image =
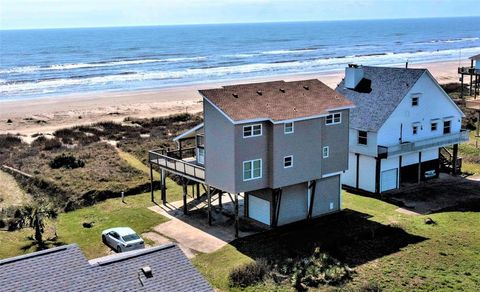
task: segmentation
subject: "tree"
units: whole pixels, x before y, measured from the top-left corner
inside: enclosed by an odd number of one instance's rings
[[[26,228],[26,227],[34,229],[34,240],[38,246],[44,246],[43,234],[45,230],[45,219],[49,218],[56,219],[58,214],[56,210],[50,206],[45,204],[39,204],[37,205],[26,206],[18,210],[15,216],[18,220],[18,224],[20,228]]]

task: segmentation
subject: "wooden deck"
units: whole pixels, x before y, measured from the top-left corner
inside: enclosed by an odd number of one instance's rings
[[[197,164],[195,160],[191,158],[181,159],[174,157],[176,155],[173,155],[167,151],[163,150],[154,150],[149,152],[149,163],[158,166],[163,169],[167,171],[187,178],[194,181],[201,183],[205,183],[205,168]]]

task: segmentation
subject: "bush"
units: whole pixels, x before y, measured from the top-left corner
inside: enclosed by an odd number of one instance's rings
[[[10,148],[14,146],[18,145],[22,143],[22,141],[19,137],[8,134],[6,135],[0,135],[0,149],[3,148]]]
[[[361,292],[381,292],[382,290],[378,284],[374,282],[365,282],[360,287],[358,291]]]
[[[75,158],[74,156],[62,154],[62,155],[57,156],[52,160],[50,161],[49,166],[54,169],[63,168],[61,167],[68,169],[73,169],[81,167],[84,167],[85,165],[84,161]]]
[[[257,261],[245,264],[232,270],[229,276],[229,283],[231,287],[246,287],[257,283],[263,281],[268,270],[267,262],[262,259]]]

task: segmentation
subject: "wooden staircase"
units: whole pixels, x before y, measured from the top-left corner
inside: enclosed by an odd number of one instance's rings
[[[462,158],[460,157],[457,158],[456,169],[454,172],[453,163],[453,155],[450,150],[444,147],[441,147],[439,153],[440,172],[453,173],[459,174],[461,173],[462,163]]]

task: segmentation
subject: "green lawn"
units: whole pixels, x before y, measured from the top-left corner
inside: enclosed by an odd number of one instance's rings
[[[336,257],[345,256],[344,261],[355,268],[356,274],[351,282],[341,288],[356,290],[366,282],[375,282],[386,291],[439,290],[454,290],[477,291],[480,287],[480,274],[477,269],[480,262],[480,213],[472,212],[450,212],[421,216],[404,215],[394,210],[398,207],[373,198],[343,193],[343,207],[348,209],[345,214],[335,219],[328,218],[322,219],[325,223],[316,223],[309,228],[301,226],[278,231],[270,231],[248,238],[238,240],[214,253],[197,256],[193,261],[195,265],[201,272],[218,290],[229,290],[227,277],[232,268],[252,259],[268,255],[279,258],[290,252],[288,247],[298,253],[301,246],[317,244],[333,251]],[[386,236],[377,234],[373,240],[368,233],[360,232],[360,225],[371,225],[365,229],[371,228],[383,233],[388,231]],[[291,289],[288,285],[274,287],[269,283],[249,288],[254,290]],[[427,216],[437,221],[437,225],[427,225],[423,222]],[[347,220],[348,215],[354,219]],[[333,242],[328,243],[330,237]]]
[[[47,233],[51,235],[53,233],[50,227],[56,226],[59,242],[67,244],[72,243],[77,243],[88,258],[93,258],[102,256],[108,254],[109,250],[101,241],[101,231],[110,227],[127,226],[133,228],[136,232],[141,233],[148,231],[153,227],[168,220],[168,219],[146,208],[152,205],[149,193],[139,195],[129,196],[125,199],[126,203],[122,203],[120,198],[110,199],[92,206],[66,213],[61,213],[58,218],[54,223],[47,224]],[[36,249],[30,248],[23,252],[22,247],[28,245],[29,241],[26,237],[33,234],[33,230],[29,229],[13,232],[0,232],[0,258],[5,258],[21,254],[25,252],[31,252]],[[94,226],[91,228],[84,228],[81,223],[94,221]]]

